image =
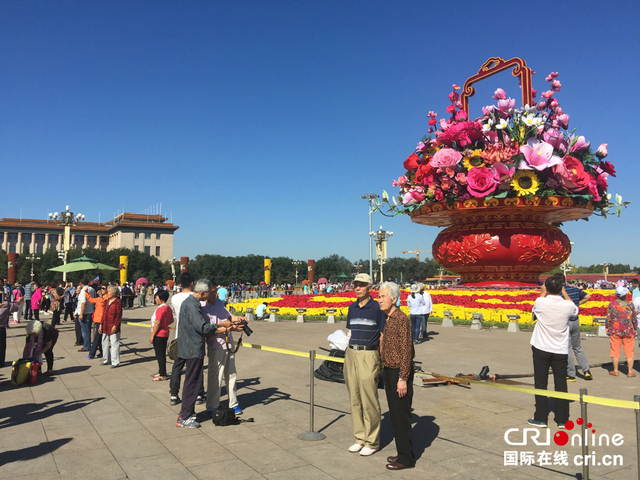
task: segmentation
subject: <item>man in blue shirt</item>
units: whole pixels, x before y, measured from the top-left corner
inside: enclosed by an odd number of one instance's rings
[[[570,336],[570,343],[567,367],[567,381],[572,382],[576,382],[576,374],[575,359],[576,359],[584,375],[585,380],[594,380],[590,370],[589,363],[581,345],[580,328],[579,316],[575,316],[569,318]],[[565,283],[565,290],[570,298],[577,307],[589,301],[591,297],[588,293],[578,288],[566,284],[566,277],[558,272],[557,276],[561,278],[562,282]]]
[[[385,322],[385,315],[380,309],[378,302],[372,299],[369,294],[372,284],[371,277],[367,274],[358,274],[354,280],[354,284],[357,301],[349,306],[347,320],[347,328],[351,330],[350,343],[345,353],[344,375],[350,398],[352,420],[356,442],[348,450],[353,453],[359,452],[361,456],[370,456],[379,449],[381,412],[378,396],[377,386],[381,370],[380,364],[379,345]]]
[[[220,285],[218,286],[217,295],[218,299],[222,301],[223,303],[226,308],[227,302],[228,291],[224,286]]]

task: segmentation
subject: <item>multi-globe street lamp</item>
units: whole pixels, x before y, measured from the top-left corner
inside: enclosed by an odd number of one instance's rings
[[[389,231],[389,232],[383,230],[382,225],[377,232],[370,231],[370,237],[375,239],[376,245],[376,253],[380,268],[380,282],[384,282],[383,270],[383,266],[387,257],[387,242],[390,237],[393,236],[393,232]]]
[[[295,267],[295,283],[297,286],[298,282],[298,269],[303,263],[304,262],[297,260],[295,260],[291,262]]]
[[[30,275],[32,283],[33,282],[35,274],[34,273],[34,261],[38,261],[42,258],[37,256],[36,257],[35,253],[31,253],[29,256],[25,257],[26,260],[31,262],[31,270]]]
[[[84,221],[86,216],[80,213],[76,214],[69,211],[69,207],[67,204],[65,212],[59,213],[57,212],[53,213],[49,213],[49,218],[57,222],[58,225],[63,227],[64,231],[63,242],[63,250],[59,252],[59,257],[63,260],[63,264],[67,264],[68,253],[70,249],[70,233],[71,227],[74,227],[78,221]],[[66,281],[66,272],[63,272],[63,281]]]
[[[361,198],[368,200],[369,208],[369,232],[373,231],[372,230],[372,217],[373,210],[372,206],[374,199],[379,198],[379,194],[371,193],[361,195]],[[373,266],[372,245],[372,239],[370,235],[369,248],[369,275],[373,278]]]

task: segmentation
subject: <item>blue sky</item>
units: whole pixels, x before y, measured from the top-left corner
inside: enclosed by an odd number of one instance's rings
[[[606,142],[619,177],[610,180],[610,191],[634,202],[621,217],[568,223],[562,228],[575,244],[571,261],[581,265],[606,262],[639,265],[640,206],[637,135],[640,10],[636,2],[545,2],[449,2],[323,1],[51,2],[0,2],[0,66],[0,160],[8,174],[0,217],[43,218],[67,204],[91,221],[106,220],[122,209],[139,213],[158,203],[180,228],[175,235],[174,256],[257,254],[307,259],[338,253],[354,260],[368,257],[368,209],[361,193],[392,191],[391,181],[404,173],[402,163],[428,129],[426,113],[431,109],[444,116],[452,83],[462,84],[491,56],[524,58],[535,71],[534,88],[543,92],[547,73],[558,70],[563,88],[558,97],[576,130],[595,146]],[[408,217],[385,218],[374,213],[373,226],[395,232],[388,245],[389,256],[402,256],[402,250],[429,249],[439,229],[412,224]],[[471,117],[476,116],[498,86],[520,102],[517,80],[505,72],[480,85],[471,102]]]

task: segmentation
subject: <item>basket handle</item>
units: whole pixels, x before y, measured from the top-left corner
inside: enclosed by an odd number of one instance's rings
[[[469,112],[468,99],[473,96],[477,91],[471,86],[481,80],[492,76],[513,66],[512,75],[515,77],[519,77],[522,94],[522,105],[533,106],[532,77],[532,71],[523,59],[516,57],[509,60],[505,60],[499,57],[490,57],[480,68],[478,73],[467,79],[464,84],[460,97],[462,108],[467,114],[467,118],[469,118]]]

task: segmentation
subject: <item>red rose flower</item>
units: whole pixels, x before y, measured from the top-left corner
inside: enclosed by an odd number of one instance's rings
[[[584,166],[581,161],[571,156],[567,155],[562,159],[562,163],[553,167],[554,171],[558,176],[563,187],[572,192],[579,192],[589,187],[592,177],[584,170]]]
[[[464,147],[472,144],[484,138],[481,132],[482,126],[476,122],[464,121],[466,122],[460,122],[450,126],[438,137],[437,142],[439,144],[451,147],[454,143],[459,147]]]
[[[421,161],[420,157],[414,153],[413,152],[404,162],[404,168],[409,171],[415,171],[418,167],[420,165]]]
[[[599,167],[607,173],[612,176],[616,177],[615,172],[615,168],[610,162],[606,161],[602,162],[600,162]]]
[[[426,162],[421,165],[417,168],[415,179],[416,183],[420,184],[427,185],[434,182],[434,176],[436,173],[437,169],[429,164],[431,162]]]

